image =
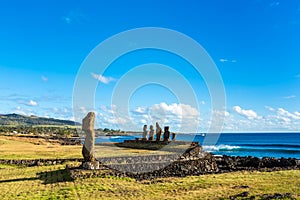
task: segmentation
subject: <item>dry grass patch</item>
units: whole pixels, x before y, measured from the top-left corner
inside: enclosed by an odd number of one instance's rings
[[[58,144],[48,143],[42,139],[23,138],[6,136],[0,136],[0,159],[28,159],[51,158],[81,158],[81,146],[66,146]],[[37,140],[34,144],[32,140]],[[38,143],[39,140],[44,142]]]

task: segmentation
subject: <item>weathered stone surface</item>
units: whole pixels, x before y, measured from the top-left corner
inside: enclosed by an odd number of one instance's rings
[[[297,159],[293,158],[272,158],[270,157],[260,158],[248,156],[249,157],[244,157],[236,156],[238,157],[225,156],[225,155],[221,157],[216,157],[216,161],[219,169],[223,172],[233,171],[244,170],[265,170],[270,171],[288,169],[300,169],[300,165],[298,165]]]
[[[172,132],[172,141],[175,141],[176,139],[176,133]]]
[[[178,155],[167,154],[163,155],[154,155],[125,157],[117,157],[101,158],[100,160],[102,164],[100,167],[107,170],[97,170],[85,175],[76,169],[72,170],[72,168],[70,173],[72,178],[87,177],[101,177],[107,175],[122,177],[129,177],[134,178],[137,180],[149,180],[164,177],[182,177],[192,175],[197,175],[215,173],[221,173],[242,170],[259,170],[266,171],[264,170],[272,171],[279,170],[300,169],[297,160],[293,158],[283,158],[279,159],[275,158],[263,158],[263,159],[252,157],[236,157],[224,156],[216,157],[209,153],[201,151],[200,154],[196,153],[200,150],[197,146],[194,150],[189,151],[178,157]],[[269,168],[265,167],[267,162]]]
[[[162,130],[158,123],[156,121],[156,141],[160,141],[161,137]]]
[[[95,158],[94,151],[95,132],[94,129],[95,113],[93,112],[89,112],[86,117],[82,120],[82,129],[85,133],[86,137],[85,138],[84,144],[82,149],[82,153],[85,162],[92,162],[96,160]]]
[[[91,162],[83,162],[82,165],[83,169],[94,170],[96,169],[100,169],[100,166],[98,161],[93,161]]]
[[[144,125],[143,127],[143,131],[142,138],[143,140],[147,140],[147,125]]]
[[[150,125],[149,138],[149,139],[151,142],[154,138],[154,132],[153,125]]]
[[[164,139],[162,140],[166,141],[169,141],[170,139],[170,135],[169,126],[165,126],[164,129]]]

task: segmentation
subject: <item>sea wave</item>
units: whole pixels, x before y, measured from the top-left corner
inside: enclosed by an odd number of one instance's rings
[[[229,150],[239,149],[241,148],[240,146],[224,145],[204,145],[203,148],[204,151],[211,152]]]
[[[239,146],[243,146],[254,147],[252,148],[257,147],[262,147],[273,148],[271,147],[278,148],[299,148],[300,150],[300,145],[296,144],[266,144],[262,143],[252,144],[248,144],[244,143],[246,144],[236,144]]]
[[[281,153],[300,154],[300,148],[292,148],[289,146],[290,148],[277,148],[279,147],[269,145],[264,147],[260,145],[244,146],[224,145],[206,145],[208,146],[203,146],[203,150],[209,152],[216,153],[221,152],[219,153],[225,152],[223,153],[230,152],[246,152],[250,153],[258,152]]]

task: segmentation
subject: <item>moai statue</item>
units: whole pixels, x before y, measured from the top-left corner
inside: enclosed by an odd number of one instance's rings
[[[175,141],[176,139],[176,133],[172,132],[172,141]]]
[[[170,135],[169,126],[165,126],[164,129],[164,137],[163,141],[169,141],[170,139]]]
[[[161,137],[162,130],[158,123],[156,121],[156,141],[160,141]]]
[[[153,125],[150,125],[149,138],[150,141],[153,141],[154,137],[154,132]]]
[[[94,129],[95,113],[93,112],[89,112],[86,117],[82,120],[82,130],[84,131],[85,135],[85,139],[84,144],[82,150],[82,154],[84,158],[83,167],[87,169],[99,169],[99,162],[97,161],[96,160],[94,153],[95,132]]]
[[[147,125],[144,125],[143,129],[142,140],[147,140]]]

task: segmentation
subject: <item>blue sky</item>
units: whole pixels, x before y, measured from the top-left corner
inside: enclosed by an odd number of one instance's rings
[[[0,113],[16,113],[68,119],[73,119],[72,104],[73,87],[79,68],[86,57],[99,43],[112,36],[126,30],[143,27],[163,27],[183,33],[195,40],[204,47],[217,66],[223,80],[226,91],[226,117],[224,132],[255,131],[300,131],[300,60],[300,1],[296,0],[285,1],[275,0],[256,0],[242,1],[238,0],[184,1],[175,0],[145,1],[29,1],[13,0],[0,2]],[[97,126],[102,127],[121,128],[138,130],[145,123],[150,124],[157,120],[163,110],[164,118],[160,123],[176,128],[182,118],[187,117],[190,124],[201,124],[200,131],[205,131],[210,124],[211,107],[209,94],[201,77],[196,75],[189,64],[179,58],[162,51],[149,50],[135,52],[119,58],[103,75],[91,72],[91,77],[99,80],[95,98],[95,109],[98,121]],[[152,62],[161,63],[173,67],[183,75],[194,88],[198,103],[198,109],[185,102],[179,102],[175,95],[167,88],[153,84],[139,88],[129,99],[130,118],[114,117],[115,113],[123,109],[111,105],[110,98],[121,77],[129,70],[136,66]],[[136,120],[136,126],[125,126],[129,120]],[[85,114],[87,107],[80,110]],[[142,78],[146,74],[141,74],[137,77]],[[155,76],[155,74],[148,74],[145,76]],[[166,75],[166,79],[172,79]]]

